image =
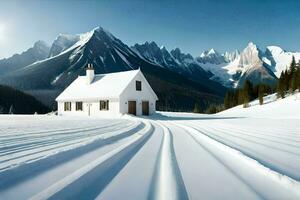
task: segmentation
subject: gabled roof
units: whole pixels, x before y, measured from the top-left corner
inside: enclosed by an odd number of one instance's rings
[[[77,100],[93,99],[106,98],[118,98],[119,96],[128,85],[133,78],[141,71],[139,70],[132,70],[130,71],[120,72],[105,74],[95,74],[94,79],[91,84],[86,84],[86,76],[80,76],[69,85],[56,99],[56,101]]]

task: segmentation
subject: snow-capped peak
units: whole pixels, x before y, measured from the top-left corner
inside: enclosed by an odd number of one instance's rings
[[[232,51],[234,52],[230,52],[226,51],[223,55],[226,62],[228,62],[228,63],[233,61],[239,58],[240,52],[237,50]]]
[[[269,51],[272,55],[278,55],[284,53],[284,51],[281,47],[277,46],[269,46],[266,48],[268,52]]]
[[[80,40],[80,36],[78,35],[63,34],[59,34],[57,38],[54,41],[52,45],[50,50],[49,55],[48,57],[52,57],[57,55],[69,48],[73,45]]]
[[[95,28],[91,31],[94,35],[95,32],[101,33],[101,32],[105,34],[107,36],[112,40],[113,40],[117,39],[107,30],[99,26]]]
[[[34,45],[35,46],[43,46],[44,48],[44,46],[48,47],[48,45],[45,41],[39,40],[35,42]]]
[[[73,35],[67,34],[59,34],[59,36],[54,41],[50,51],[49,57],[52,57],[62,53],[84,45],[91,39],[93,35],[101,33],[104,33],[109,39],[114,40],[115,38],[110,32],[106,30],[101,27],[96,27],[90,31],[85,33]]]
[[[209,50],[207,54],[207,55],[216,54],[218,53],[216,52],[213,48]]]
[[[219,54],[217,51],[212,48],[212,49],[208,50],[210,51],[205,51],[201,53],[200,57],[197,58],[198,62],[202,63],[206,63],[219,64],[226,62],[223,56],[224,55]]]
[[[253,48],[257,48],[256,44],[255,44],[251,41],[250,41],[247,46],[246,48],[249,47]]]
[[[252,42],[249,42],[248,46],[244,49],[240,56],[239,66],[243,68],[245,67],[252,66],[261,66],[262,64],[260,53],[260,51],[256,45]]]
[[[208,56],[219,55],[219,53],[215,50],[213,48],[211,49],[207,51],[207,50],[201,53],[200,57],[203,58]]]
[[[81,34],[80,33],[80,37],[79,35],[80,39],[75,45],[78,46],[84,44],[92,37],[96,30],[98,30],[98,28],[94,29],[92,31]]]
[[[242,53],[248,51],[255,52],[259,52],[260,51],[257,45],[252,42],[249,42],[247,46],[243,51]]]

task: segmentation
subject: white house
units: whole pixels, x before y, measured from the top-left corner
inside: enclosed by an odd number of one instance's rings
[[[69,85],[56,99],[58,106],[58,115],[83,116],[108,116],[124,114],[126,113],[136,115],[149,115],[155,113],[156,107],[157,96],[140,70],[136,70],[105,74],[95,74],[92,65],[88,64],[86,71],[86,76],[80,76]]]

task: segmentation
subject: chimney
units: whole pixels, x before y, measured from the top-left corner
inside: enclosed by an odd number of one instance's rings
[[[94,69],[92,64],[88,64],[86,70],[86,80],[87,84],[91,84],[94,78]]]

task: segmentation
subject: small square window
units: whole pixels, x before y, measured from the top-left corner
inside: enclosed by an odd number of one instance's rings
[[[83,109],[83,107],[82,104],[83,106],[82,102],[76,102],[76,111],[82,111]]]
[[[100,110],[109,110],[109,100],[101,100],[100,103]]]
[[[71,102],[64,102],[64,111],[71,111]]]
[[[142,85],[141,81],[136,81],[136,91],[141,91],[142,89]]]

